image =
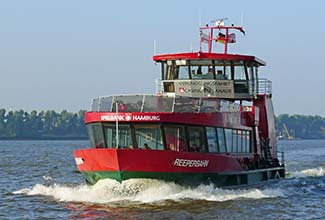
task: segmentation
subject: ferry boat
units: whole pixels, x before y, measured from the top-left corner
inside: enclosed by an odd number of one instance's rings
[[[207,25],[200,28],[200,51],[194,52],[154,55],[153,60],[161,66],[161,78],[157,94],[149,95],[120,95],[99,97],[92,100],[91,110],[85,113],[85,120],[88,130],[91,148],[76,150],[74,154],[77,167],[84,176],[88,184],[95,184],[98,180],[109,178],[120,182],[132,178],[149,178],[175,182],[179,184],[194,185],[202,183],[213,183],[217,186],[248,184],[273,179],[285,177],[284,154],[277,151],[275,120],[272,101],[272,85],[270,80],[259,78],[259,68],[265,66],[265,62],[254,56],[227,53],[228,44],[237,42],[235,32],[241,32],[245,34],[243,27],[232,25],[228,26],[220,19],[214,25]],[[223,43],[223,49],[221,53],[213,52],[212,48],[215,43]]]

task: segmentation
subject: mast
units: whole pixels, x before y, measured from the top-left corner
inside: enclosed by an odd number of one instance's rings
[[[230,26],[225,26],[224,20],[227,20],[227,17],[222,19],[210,21],[215,23],[215,25],[209,26],[207,23],[206,26],[200,28],[200,52],[202,52],[202,43],[207,43],[208,45],[208,53],[212,52],[213,43],[214,41],[219,42],[224,44],[224,54],[227,54],[228,44],[229,43],[235,43],[236,41],[236,37],[235,33],[230,33],[231,30],[237,30],[241,32],[245,35],[245,32],[242,26],[234,26],[234,23]],[[215,30],[219,31],[218,35],[214,38],[214,30]],[[225,34],[222,32],[224,30]]]

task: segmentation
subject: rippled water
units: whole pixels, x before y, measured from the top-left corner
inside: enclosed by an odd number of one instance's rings
[[[73,150],[88,147],[88,141],[0,141],[0,219],[126,219],[325,219],[325,140],[295,140],[293,141],[279,141],[279,147],[286,152],[286,159],[288,178],[280,181],[265,182],[257,185],[234,188],[221,189],[212,185],[201,185],[197,187],[186,187],[168,182],[144,179],[135,179],[126,181],[121,184],[112,180],[99,181],[95,186],[89,186],[85,184],[81,174],[77,173],[73,157]]]

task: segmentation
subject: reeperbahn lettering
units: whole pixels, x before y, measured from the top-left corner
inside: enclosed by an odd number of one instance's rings
[[[176,158],[174,162],[174,166],[185,167],[208,167],[209,161],[210,160],[196,160],[184,159],[180,159]]]

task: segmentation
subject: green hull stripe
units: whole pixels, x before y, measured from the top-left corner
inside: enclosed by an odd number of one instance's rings
[[[249,184],[261,181],[270,179],[274,179],[285,176],[284,169],[279,171],[278,170],[258,172],[249,174],[244,174],[222,175],[214,173],[195,173],[155,172],[105,172],[82,172],[85,177],[86,181],[90,184],[95,184],[98,180],[107,178],[116,180],[120,182],[128,179],[135,178],[145,178],[156,179],[175,182],[179,184],[192,185],[197,185],[203,183],[213,183],[219,186],[234,185],[245,184]]]

